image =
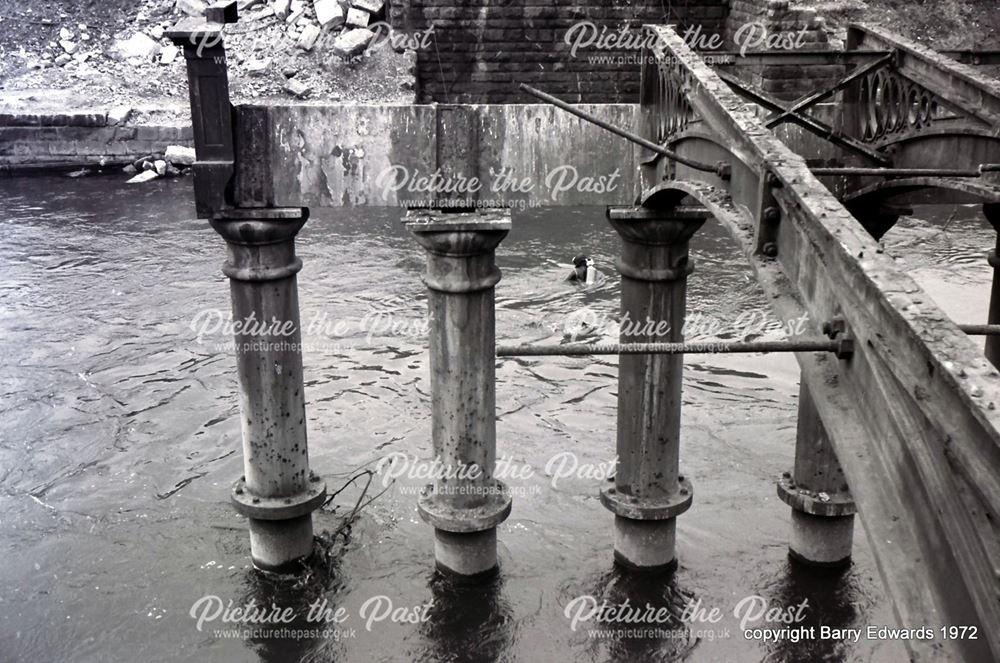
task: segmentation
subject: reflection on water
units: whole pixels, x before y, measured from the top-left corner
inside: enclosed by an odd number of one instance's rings
[[[514,610],[505,597],[503,576],[498,574],[485,584],[477,585],[464,582],[460,579],[436,574],[429,579],[434,603],[428,613],[429,618],[419,629],[428,643],[425,650],[413,652],[412,660],[440,661],[444,663],[492,663],[507,660],[516,631]]]
[[[613,358],[501,359],[497,367],[498,455],[535,471],[515,483],[514,513],[500,529],[502,573],[490,587],[468,588],[433,575],[431,530],[417,517],[411,481],[402,481],[369,503],[347,529],[346,514],[384,489],[378,482],[348,481],[391,452],[430,456],[429,390],[425,341],[418,328],[425,314],[421,251],[401,227],[397,209],[315,210],[299,240],[311,465],[334,488],[347,486],[315,519],[332,549],[298,585],[261,577],[248,569],[245,525],[226,503],[228,486],[241,472],[235,367],[225,333],[191,327],[199,312],[229,310],[222,241],[193,215],[189,182],[157,182],[127,189],[114,179],[2,179],[0,271],[0,539],[5,562],[0,568],[0,660],[364,661],[563,660],[819,661],[902,660],[898,645],[766,644],[743,641],[733,611],[740,598],[759,594],[775,604],[809,600],[811,622],[854,627],[893,622],[866,541],[859,531],[854,565],[841,582],[801,575],[785,560],[788,510],[776,497],[772,481],[791,465],[798,375],[794,359],[783,356],[693,356],[686,361],[682,466],[696,484],[697,500],[678,525],[679,570],[670,578],[652,581],[621,575],[611,564],[612,516],[599,505],[595,480],[584,476],[553,477],[545,468],[554,454],[571,450],[581,464],[604,464],[614,457],[617,361]],[[617,315],[618,284],[613,268],[618,242],[598,209],[574,209],[521,214],[497,255],[505,276],[497,291],[498,337],[511,343],[604,338]],[[990,276],[983,255],[994,238],[972,208],[929,222],[907,219],[885,237],[886,249],[963,323],[983,320]],[[215,623],[198,630],[188,611],[205,595],[304,609],[320,598],[349,615],[344,631],[326,638],[230,638]],[[648,639],[591,636],[585,628],[572,631],[563,607],[579,595],[665,607],[673,620],[692,597],[724,614],[710,632]],[[767,304],[719,224],[708,223],[692,242],[697,269],[690,281],[690,311],[728,321]],[[364,623],[364,602],[385,595],[397,607],[432,605],[422,624]],[[594,257],[605,278],[585,289],[564,281],[569,262],[580,252]]]
[[[863,595],[871,591],[863,579],[852,577],[856,570],[852,568],[846,571],[808,569],[790,561],[775,570],[771,582],[764,585],[761,593],[767,600],[769,605],[788,606],[806,606],[803,620],[795,625],[819,632],[822,626],[832,629],[856,628],[865,622],[859,618],[858,606],[871,603],[874,597]],[[842,641],[832,639],[794,642],[789,638],[769,643],[767,660],[784,661],[804,660],[813,661],[839,661],[848,660],[852,647]]]

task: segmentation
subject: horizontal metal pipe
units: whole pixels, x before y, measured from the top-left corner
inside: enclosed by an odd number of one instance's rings
[[[829,175],[890,176],[916,176],[978,178],[984,172],[993,172],[1000,168],[999,164],[982,164],[978,170],[961,169],[881,168],[847,167],[828,167],[812,168],[811,172],[817,176]]]
[[[859,50],[848,51],[810,50],[776,50],[754,51],[743,53],[739,51],[716,51],[702,50],[697,53],[715,66],[724,67],[796,64],[812,65],[817,64],[863,64],[884,56],[890,55],[892,51],[878,50]],[[964,64],[983,65],[1000,65],[1000,50],[967,50],[937,50],[938,54],[954,59]],[[725,57],[728,61],[718,62]]]
[[[847,350],[841,340],[803,339],[804,340],[782,341],[729,342],[716,341],[679,343],[588,344],[538,345],[500,345],[496,347],[496,357],[539,356],[577,356],[655,354],[689,354],[826,352],[843,353]],[[985,336],[1000,336],[1000,325],[976,324],[959,325],[960,330],[968,335]]]
[[[1000,336],[1000,325],[980,324],[970,324],[966,325],[959,325],[959,329],[968,335],[977,336]]]
[[[709,164],[693,160],[685,157],[643,138],[636,134],[611,124],[575,107],[564,101],[521,82],[519,89],[541,100],[556,106],[599,127],[666,157],[700,171],[720,173],[720,164]]]
[[[499,357],[530,356],[577,356],[635,354],[684,354],[802,352],[838,352],[843,348],[839,341],[820,339],[793,341],[717,342],[665,343],[603,344],[528,345],[514,346],[497,346],[495,354]]]

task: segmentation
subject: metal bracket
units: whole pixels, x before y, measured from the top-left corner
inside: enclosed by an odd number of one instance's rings
[[[758,192],[759,203],[756,209],[760,210],[760,218],[757,224],[755,241],[756,247],[756,252],[770,258],[775,258],[778,254],[778,229],[782,214],[778,201],[774,194],[774,189],[781,188],[782,182],[769,170],[764,173]]]
[[[207,7],[204,17],[188,17],[181,20],[165,33],[175,45],[183,48],[185,54],[196,155],[196,161],[194,165],[196,210],[199,218],[211,218],[214,213],[233,205],[232,185],[235,172],[235,138],[232,106],[229,95],[228,72],[222,34],[223,25],[238,21],[238,9],[236,0],[224,0]]]

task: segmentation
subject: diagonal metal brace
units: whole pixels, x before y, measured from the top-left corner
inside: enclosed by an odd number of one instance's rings
[[[856,69],[832,86],[802,98],[787,109],[771,118],[765,122],[765,127],[770,129],[786,120],[790,116],[798,111],[801,111],[833,95],[856,80],[896,60],[896,52],[893,51],[869,64]]]
[[[738,93],[752,101],[770,110],[788,114],[791,121],[821,138],[829,141],[882,164],[891,165],[892,161],[887,155],[851,137],[845,135],[826,124],[808,115],[792,110],[770,95],[755,86],[741,81],[730,74],[722,71],[716,71],[718,76]]]

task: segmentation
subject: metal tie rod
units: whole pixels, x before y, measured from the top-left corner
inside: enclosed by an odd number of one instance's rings
[[[576,108],[563,100],[521,82],[519,89],[547,103],[554,105],[563,110],[608,131],[661,155],[697,170],[715,173],[723,178],[728,178],[730,165],[722,161],[712,164],[701,162],[684,157],[636,134],[600,119],[591,114]]]
[[[808,339],[785,341],[725,342],[718,341],[677,343],[586,344],[580,343],[556,345],[500,345],[496,347],[496,357],[629,355],[650,354],[698,354],[832,352],[842,359],[853,355],[854,339],[848,335],[834,340],[820,339]],[[969,324],[959,326],[960,331],[973,336],[1000,336],[1000,325]]]
[[[876,168],[854,167],[821,167],[811,168],[811,172],[817,176],[846,175],[896,177],[918,177],[922,176],[935,177],[977,178],[986,173],[1000,172],[1000,164],[987,164],[979,164],[977,169],[914,168]]]
[[[968,335],[973,336],[1000,336],[1000,325],[982,324],[967,324],[963,325],[959,325],[959,329]]]
[[[497,346],[495,354],[499,357],[532,356],[589,356],[593,355],[682,354],[749,353],[832,352],[846,359],[853,351],[853,339],[846,336],[837,340],[815,339],[792,341],[720,342],[662,343],[600,344],[584,344]]]

